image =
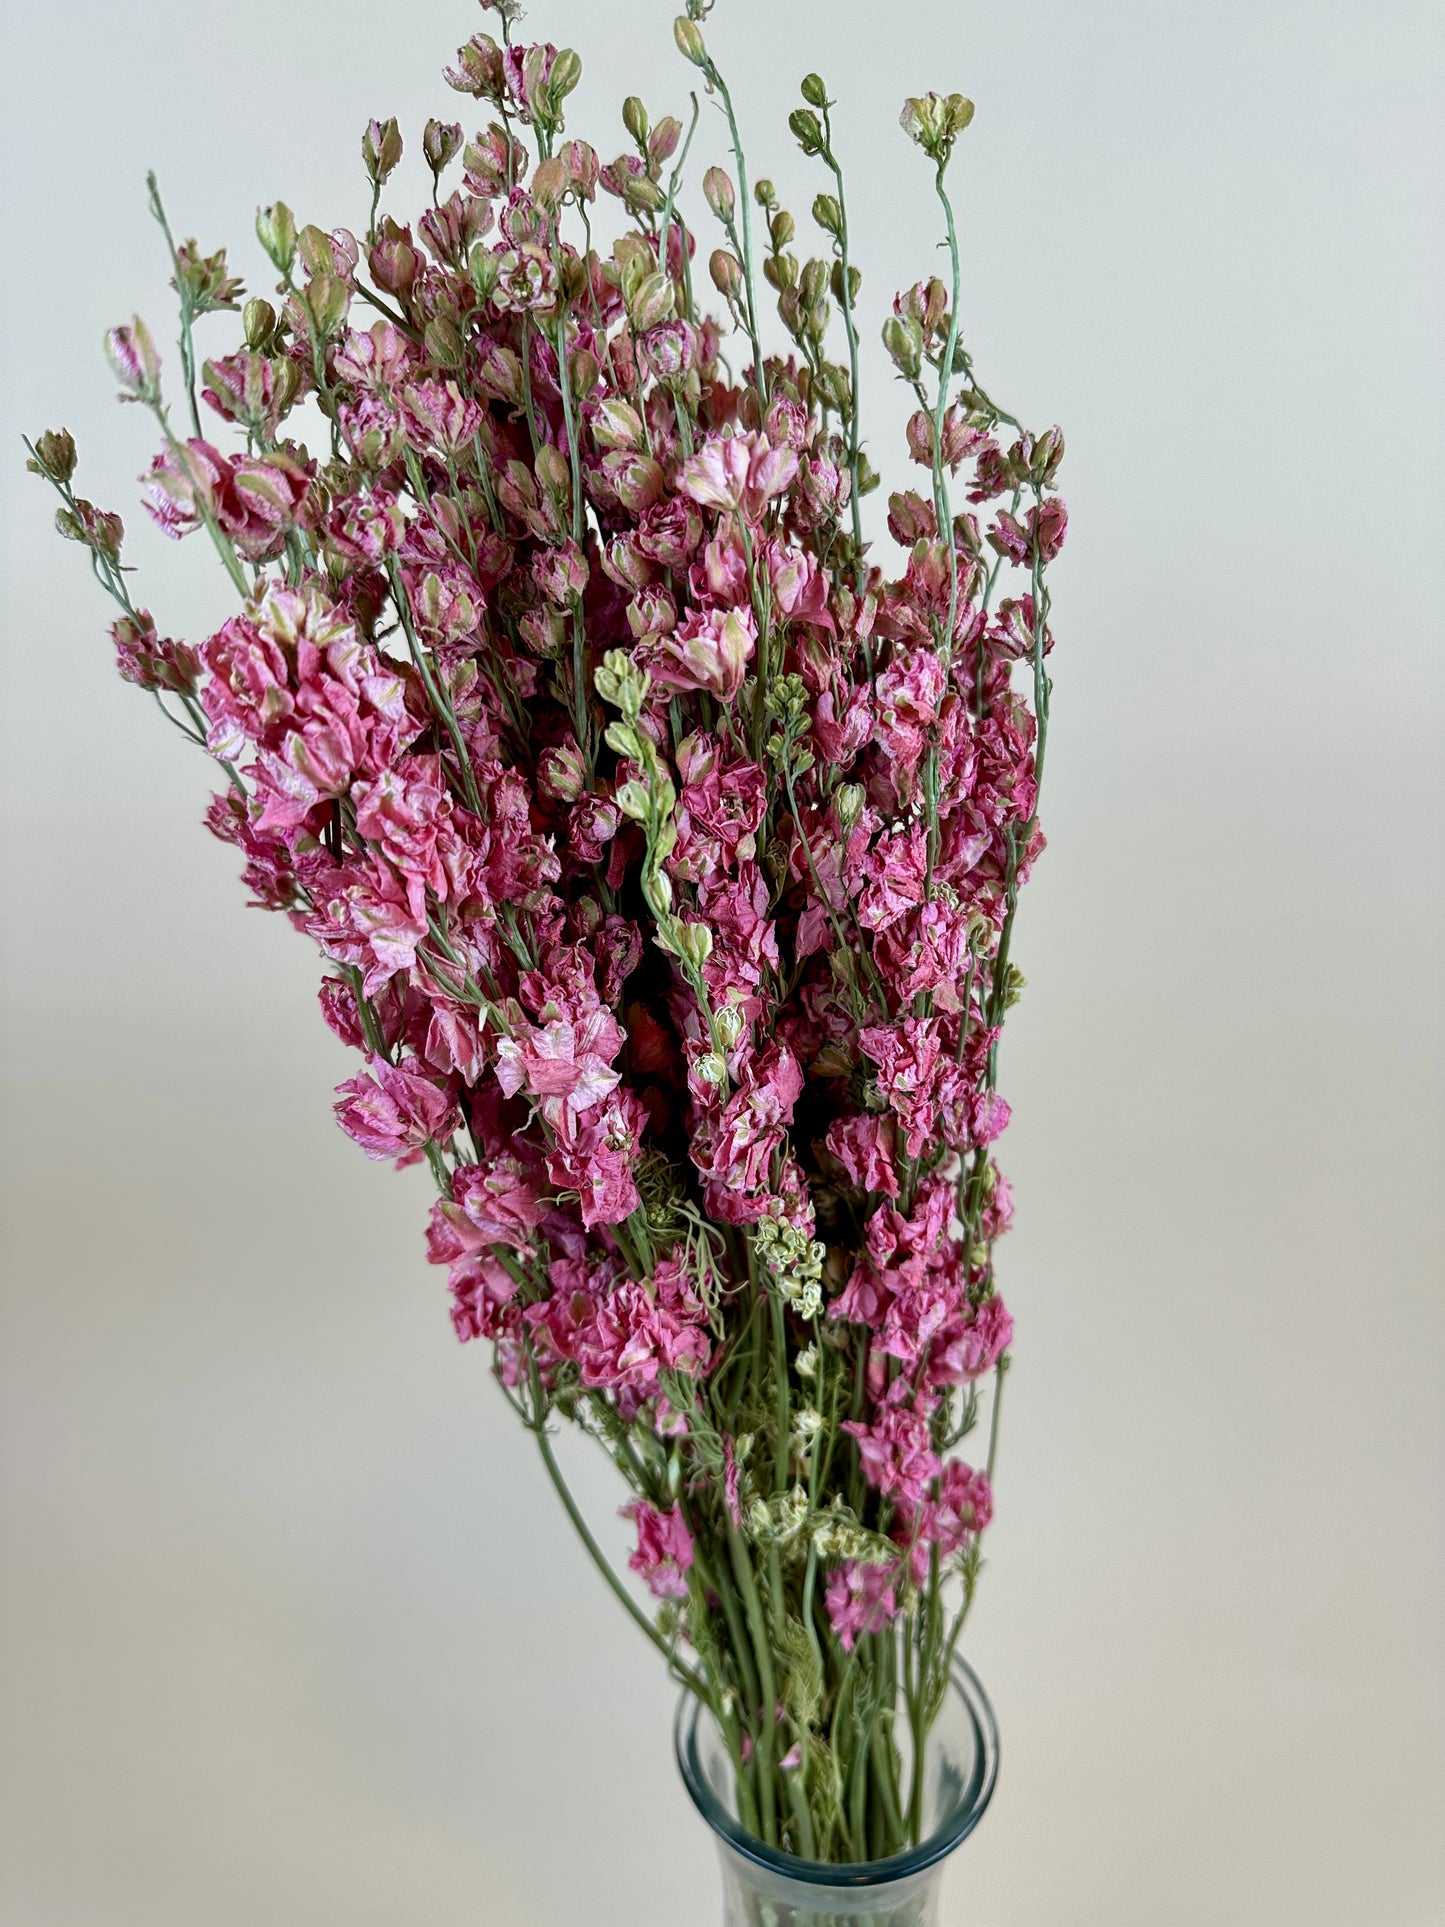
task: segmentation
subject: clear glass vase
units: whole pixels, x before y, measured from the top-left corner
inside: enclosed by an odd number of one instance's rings
[[[737,1817],[731,1763],[721,1733],[694,1696],[684,1693],[675,1724],[676,1757],[687,1790],[718,1842],[724,1886],[723,1927],[935,1927],[943,1862],[977,1825],[991,1797],[997,1777],[999,1753],[997,1727],[989,1700],[971,1667],[955,1657],[950,1690],[927,1741],[920,1845],[880,1861],[834,1865],[806,1860],[768,1846],[744,1830]]]

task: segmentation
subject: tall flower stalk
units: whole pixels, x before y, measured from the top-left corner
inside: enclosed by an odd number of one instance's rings
[[[502,35],[475,34],[446,75],[487,124],[426,123],[432,202],[410,223],[386,205],[404,139],[395,120],[370,122],[361,145],[371,200],[364,236],[300,225],[281,202],[260,213],[256,233],[279,281],[242,310],[242,339],[197,369],[196,324],[242,302],[224,255],[177,243],[152,181],[178,297],[187,436],[173,428],[154,341],[139,319],[107,337],[123,396],[151,412],[163,440],[144,482],[144,506],[168,536],[207,531],[238,598],[236,613],[196,645],[172,640],[132,597],[120,519],[74,494],[75,444],[60,430],[26,445],[117,609],[119,668],[225,771],[207,823],[240,852],[253,902],[285,913],[323,952],[322,1016],[363,1062],[336,1094],[339,1123],[372,1159],[428,1163],[438,1185],[427,1256],[446,1270],[457,1337],[490,1344],[495,1374],[606,1581],[727,1740],[743,1823],[768,1844],[823,1861],[874,1860],[920,1838],[927,1745],[978,1576],[1013,1323],[996,1288],[993,1248],[1013,1209],[993,1148],[1009,1117],[996,1085],[1000,1026],[1023,983],[1010,957],[1019,891],[1042,847],[1037,810],[1050,695],[1048,569],[1064,538],[1059,431],[1031,435],[981,388],[962,331],[963,268],[948,171],[973,107],[958,94],[909,100],[902,125],[932,169],[951,269],[896,296],[882,335],[917,403],[906,442],[928,483],[888,496],[892,576],[867,541],[861,501],[878,483],[860,434],[859,275],[826,83],[807,75],[791,132],[832,179],[811,207],[823,252],[800,259],[796,224],[765,177],[749,190],[734,105],[691,0],[675,39],[726,118],[732,167],[706,168],[702,199],[720,231],[708,265],[727,317],[700,307],[684,171],[700,124],[625,103],[626,149],[609,164],[564,125],[581,64],[571,50],[514,41],[512,0],[492,0]],[[646,1611],[576,1506],[551,1443],[564,1422],[592,1435],[624,1481]],[[605,255],[591,236],[597,194],[618,200],[628,225]],[[761,283],[772,289],[787,351],[766,348]],[[987,1466],[960,1455],[989,1399]]]

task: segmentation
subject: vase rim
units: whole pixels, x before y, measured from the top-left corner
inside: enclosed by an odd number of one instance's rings
[[[697,1750],[699,1726],[706,1707],[690,1690],[683,1690],[673,1725],[676,1756],[683,1783],[703,1819],[732,1849],[755,1865],[803,1885],[863,1889],[883,1886],[931,1868],[953,1851],[976,1828],[994,1792],[999,1768],[999,1736],[993,1708],[978,1676],[960,1655],[953,1655],[951,1687],[963,1704],[975,1734],[974,1768],[955,1805],[939,1827],[915,1847],[876,1861],[827,1863],[808,1860],[767,1844],[748,1832],[714,1794],[703,1773]]]

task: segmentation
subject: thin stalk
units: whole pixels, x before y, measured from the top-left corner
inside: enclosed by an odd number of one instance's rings
[[[757,317],[758,311],[746,162],[731,95],[714,61],[708,56],[704,70],[709,80],[718,91],[729,126],[733,154],[738,174],[738,199],[741,211],[740,224],[747,311],[747,325],[754,355],[754,384],[762,410],[766,410],[769,400]]]
[[[769,1845],[778,1845],[774,1768],[776,1741],[776,1713],[777,1697],[773,1658],[756,1581],[748,1555],[735,1528],[729,1527],[728,1537],[731,1556],[754,1649],[760,1688],[759,1731],[754,1753],[761,1796],[760,1813],[764,1829],[763,1837]]]
[[[435,680],[415,630],[406,587],[394,562],[389,562],[388,571],[394,598],[413,662],[423,683],[435,714],[450,736],[458,759],[460,779],[472,812],[480,817],[482,810],[470,757],[451,704],[443,696]]]
[[[823,157],[835,179],[840,213],[838,240],[842,287],[842,312],[850,366],[850,409],[848,451],[851,480],[850,507],[855,556],[854,579],[856,588],[860,594],[867,576],[863,556],[860,479],[861,458],[859,382],[859,342],[854,317],[849,255],[847,209],[842,169],[832,150],[830,113],[826,104],[823,109],[824,148]]]
[[[152,171],[146,176],[151,214],[161,227],[171,259],[180,309],[181,336],[179,344],[189,411],[195,436],[200,439],[201,431],[195,387],[195,366],[192,330],[194,317],[192,304],[186,291],[178,253],[160,195],[156,174]]]
[[[986,1474],[991,1487],[994,1477],[999,1431],[999,1422],[1003,1384],[1011,1360],[1006,1353],[999,1358],[995,1368],[995,1382],[990,1421],[990,1435],[986,1466]]]
[[[598,1545],[559,1468],[543,1420],[534,1420],[532,1427],[548,1474],[571,1520],[594,1563],[619,1601],[687,1688],[706,1703],[706,1695],[695,1673],[681,1661],[660,1635],[625,1587]]]

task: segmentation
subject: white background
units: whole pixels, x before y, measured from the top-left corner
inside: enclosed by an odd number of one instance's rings
[[[1029,987],[1003,1051],[1018,1224],[1000,1258],[1018,1325],[989,1563],[967,1643],[1000,1711],[1005,1765],[993,1812],[948,1873],[944,1918],[957,1927],[1434,1927],[1442,1918],[1441,1242],[1439,1237],[1441,17],[1425,0],[844,5],[722,0],[708,34],[738,94],[751,155],[805,222],[815,180],[784,129],[797,78],[817,66],[837,96],[867,308],[866,427],[890,486],[902,486],[901,403],[875,340],[888,296],[936,262],[926,169],[895,126],[905,92],[959,86],[979,104],[959,157],[968,331],[990,389],[1027,420],[1066,425],[1072,536],[1057,573],[1056,695],[1045,813],[1050,842],[1019,919]],[[234,857],[200,829],[208,769],[111,670],[105,604],[19,461],[18,434],[66,422],[81,442],[83,491],[126,514],[141,595],[173,633],[202,633],[227,611],[215,562],[144,527],[132,481],[152,453],[146,420],[114,405],[99,335],[138,307],[170,344],[164,270],[142,180],[156,166],[176,223],[267,286],[251,216],[278,195],[322,226],[366,220],[357,140],[369,114],[398,113],[415,155],[426,114],[478,122],[439,70],[483,19],[463,1],[8,0],[3,10],[3,419],[6,1234],[1,1918],[5,1927],[660,1927],[718,1918],[710,1845],[675,1781],[661,1669],[593,1576],[475,1349],[457,1348],[421,1244],[426,1184],[368,1165],[330,1120],[330,1087],[349,1071],[314,1010],[315,955],[281,921],[243,910]],[[618,153],[622,94],[686,111],[667,0],[552,0],[527,25],[584,55],[571,129]],[[616,1495],[578,1467],[604,1526]],[[723,156],[709,107],[697,164]]]

